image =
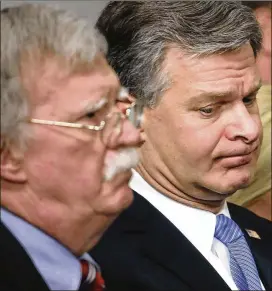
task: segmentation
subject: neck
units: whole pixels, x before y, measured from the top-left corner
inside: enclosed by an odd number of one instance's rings
[[[225,199],[222,195],[206,189],[200,187],[195,186],[185,187],[190,189],[187,191],[181,190],[181,187],[177,187],[178,183],[173,179],[169,179],[167,175],[165,175],[161,172],[155,170],[153,171],[145,168],[141,161],[136,169],[136,170],[143,178],[144,180],[159,192],[168,197],[178,202],[191,207],[203,210],[209,211],[216,214],[220,211],[224,203]],[[208,199],[201,199],[197,197],[201,195],[201,197],[208,197]],[[199,193],[195,196],[194,193]]]
[[[63,245],[69,249],[72,253],[78,256],[89,250],[96,244],[115,217],[108,217],[95,214],[92,210],[76,205],[72,208],[57,202],[44,199],[40,199],[32,193],[25,194],[28,192],[20,193],[13,193],[1,189],[1,205],[11,212],[23,219],[34,226],[39,228],[47,234],[59,241]]]

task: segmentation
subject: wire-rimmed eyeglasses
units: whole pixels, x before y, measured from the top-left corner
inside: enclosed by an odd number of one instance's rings
[[[137,128],[141,127],[141,122],[143,110],[143,106],[137,104],[137,102],[133,102],[126,110],[125,115],[120,112],[117,112],[113,113],[107,117],[109,119],[114,116],[115,117],[115,121],[114,123],[116,127],[120,124],[121,121],[124,116]],[[73,128],[77,128],[86,129],[94,131],[99,131],[103,130],[107,122],[106,120],[102,120],[99,125],[91,125],[79,123],[74,123],[58,121],[47,120],[41,119],[32,118],[28,120],[29,123],[33,123],[37,124],[48,125],[64,127]]]

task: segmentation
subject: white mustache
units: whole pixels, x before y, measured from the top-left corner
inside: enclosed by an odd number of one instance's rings
[[[139,158],[138,152],[137,152],[136,148],[130,147],[132,148],[124,148],[119,150],[119,151],[109,163],[105,166],[104,171],[104,180],[107,181],[111,180],[117,174],[130,169],[134,167],[138,164]]]

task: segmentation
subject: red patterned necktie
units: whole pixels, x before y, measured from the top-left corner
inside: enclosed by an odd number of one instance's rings
[[[96,276],[93,282],[89,283],[87,280],[89,272],[89,262],[83,259],[80,259],[82,275],[81,286],[80,290],[92,291],[101,291],[105,290],[105,283],[103,278],[100,272],[96,270]]]

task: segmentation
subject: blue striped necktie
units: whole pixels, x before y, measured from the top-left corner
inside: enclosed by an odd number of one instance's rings
[[[251,252],[243,234],[241,230],[237,224],[231,219],[220,213],[216,218],[217,219],[215,231],[215,237],[223,243],[228,249],[230,257],[230,268],[233,279],[237,287],[241,290],[262,290],[260,283],[260,280],[255,262]]]

